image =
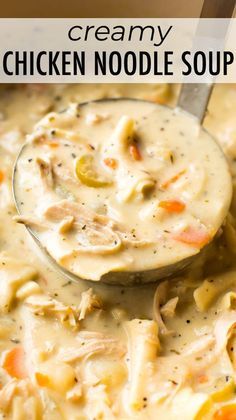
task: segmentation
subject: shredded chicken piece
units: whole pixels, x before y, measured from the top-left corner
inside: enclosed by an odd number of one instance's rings
[[[80,315],[79,316],[79,320],[83,320],[86,316],[87,314],[91,312],[95,309],[101,309],[102,307],[102,303],[100,298],[95,294],[93,292],[92,288],[89,289],[81,294],[81,300],[79,306]]]
[[[45,217],[56,222],[59,222],[68,216],[73,216],[76,221],[83,219],[88,219],[91,221],[100,223],[105,225],[112,221],[108,217],[96,213],[90,209],[86,208],[82,205],[73,201],[65,199],[47,207],[44,213]]]
[[[97,354],[101,353],[105,355],[113,354],[121,358],[125,354],[126,350],[124,346],[118,340],[100,333],[94,332],[81,331],[78,335],[77,338],[79,345],[74,347],[61,348],[59,352],[59,359],[65,362],[73,362],[79,359],[85,358],[86,359]]]
[[[56,316],[63,325],[68,326],[76,330],[79,326],[79,321],[85,319],[86,315],[91,312],[102,307],[102,303],[99,297],[95,294],[93,292],[92,288],[91,288],[81,294],[81,301],[78,307],[74,305],[69,306],[65,305],[59,301],[41,293],[42,294],[38,294],[32,295],[26,298],[25,303],[33,312],[39,315],[44,316]]]
[[[84,206],[69,200],[63,200],[48,207],[45,212],[46,217],[53,221],[62,223],[68,219],[73,217],[73,223],[71,218],[70,220],[73,228],[77,230],[78,234],[79,243],[74,250],[63,256],[63,260],[73,255],[77,255],[77,253],[83,252],[107,254],[116,252],[121,249],[122,244],[127,244],[136,247],[140,247],[150,245],[150,241],[139,240],[131,235],[124,232],[117,227],[113,220],[104,215],[96,213],[90,209],[84,209]]]
[[[154,296],[153,305],[153,317],[155,321],[156,321],[159,327],[160,334],[165,335],[171,334],[173,332],[169,330],[168,330],[162,318],[161,313],[161,307],[166,303],[168,286],[169,282],[166,280],[158,285]]]
[[[25,304],[35,313],[42,316],[54,316],[60,321],[63,326],[68,326],[76,331],[79,327],[79,320],[80,312],[78,307],[72,306],[67,306],[57,300],[43,294],[39,295],[34,295],[30,296],[25,300]]]
[[[114,223],[104,215],[100,215],[91,211],[85,211],[82,205],[67,200],[63,200],[56,204],[50,206],[46,209],[45,214],[51,221],[59,222],[58,232],[65,235],[67,233],[73,228],[78,238],[78,244],[75,249],[73,249],[61,257],[60,262],[62,263],[69,258],[82,252],[106,254],[114,253],[120,250],[122,244],[137,247],[142,247],[150,245],[150,241],[136,239],[131,235],[123,232],[115,228]],[[15,216],[14,220],[19,223],[34,227],[41,230],[46,230],[50,227],[46,222],[31,216]]]
[[[77,187],[78,187],[78,183],[76,178],[72,175],[70,170],[63,165],[60,165],[60,161],[55,158],[53,158],[52,166],[54,178],[57,183],[59,184],[63,183],[61,181],[71,184]]]
[[[177,303],[178,305],[179,298],[178,296],[171,299],[163,306],[162,307],[160,311],[161,315],[162,315],[168,318],[173,318],[175,314]]]
[[[95,213],[91,210],[89,211],[79,204],[68,200],[64,200],[47,208],[45,212],[45,216],[56,222],[64,219],[64,218],[69,216],[74,218],[73,226],[76,231],[77,238],[79,243],[74,250],[63,256],[63,259],[75,254],[83,252],[107,254],[117,252],[120,248],[122,243],[119,236],[112,228],[109,223],[109,219],[106,217]]]
[[[38,164],[39,171],[41,178],[44,183],[44,185],[51,189],[52,188],[54,187],[54,182],[53,169],[51,161],[49,159],[48,161],[38,157],[36,160],[37,166]]]

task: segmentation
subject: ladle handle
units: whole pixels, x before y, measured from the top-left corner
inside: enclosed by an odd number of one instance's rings
[[[189,84],[187,83],[182,85],[178,101],[178,107],[188,112],[193,115],[198,119],[201,124],[203,121],[211,93],[213,87],[213,83],[203,84],[195,84],[193,83]]]
[[[190,84],[187,83],[182,85],[178,101],[178,107],[188,112],[197,117],[201,124],[202,120],[203,121],[213,86],[213,83],[199,84],[196,83]],[[201,13],[200,18],[228,18],[232,17],[234,11],[236,0],[204,0]]]

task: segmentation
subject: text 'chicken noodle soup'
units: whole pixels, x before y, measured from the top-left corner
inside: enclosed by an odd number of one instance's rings
[[[99,280],[106,273],[117,271],[137,272],[159,268],[178,262],[196,254],[211,241],[224,220],[230,204],[232,190],[230,174],[223,154],[217,144],[199,125],[198,121],[184,113],[147,102],[125,100],[101,101],[78,105],[72,105],[62,112],[48,114],[37,124],[27,141],[28,146],[23,150],[17,165],[17,199],[21,215],[16,219],[32,229],[52,257],[63,267],[83,279]]]

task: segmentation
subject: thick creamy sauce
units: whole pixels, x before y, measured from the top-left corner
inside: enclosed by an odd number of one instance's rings
[[[227,214],[231,199],[232,182],[224,155],[218,146],[208,134],[199,127],[198,121],[184,113],[144,101],[118,100],[96,102],[80,106],[72,105],[61,113],[50,113],[37,124],[20,156],[15,175],[15,193],[21,216],[17,220],[31,227],[51,255],[65,268],[84,279],[99,280],[103,274],[113,271],[144,271],[170,265],[198,253],[200,249],[210,241],[218,230]]]
[[[167,419],[212,419],[225,420],[236,414],[235,382],[236,268],[235,264],[236,232],[234,193],[231,213],[214,241],[190,269],[177,278],[163,282],[159,286],[151,285],[135,288],[125,288],[93,283],[93,291],[85,280],[73,283],[53,270],[46,261],[24,226],[17,224],[13,217],[17,215],[12,195],[11,184],[13,164],[27,134],[32,133],[34,125],[50,111],[60,112],[68,108],[70,103],[78,103],[93,99],[128,96],[174,104],[178,88],[164,86],[144,85],[70,85],[30,85],[11,87],[5,86],[1,87],[0,156],[0,243],[1,247],[0,266],[1,293],[0,298],[0,344],[1,348],[0,371],[0,418],[11,419],[80,419]],[[236,139],[235,134],[236,91],[234,86],[216,86],[206,120],[206,126],[222,146],[228,159],[235,184]],[[213,184],[217,188],[222,180],[219,170]],[[196,209],[198,218],[202,210],[199,205]],[[210,207],[212,213],[220,207]],[[43,201],[44,196],[37,190]],[[210,188],[207,193],[213,194]]]

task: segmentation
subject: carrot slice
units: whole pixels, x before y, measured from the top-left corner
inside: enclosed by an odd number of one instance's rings
[[[4,179],[4,172],[0,170],[0,183],[2,183]]]
[[[138,161],[142,160],[142,157],[139,149],[137,145],[135,144],[131,144],[129,147],[129,151],[131,156],[134,160]]]
[[[41,144],[41,143],[46,145],[52,148],[57,148],[59,146],[59,142],[57,140],[53,139],[52,140],[45,137],[46,136],[41,136],[41,137],[37,139],[37,142]]]
[[[171,213],[179,213],[183,212],[186,206],[184,205],[186,204],[178,200],[167,200],[165,201],[160,201],[159,206],[160,207]]]
[[[52,148],[56,148],[60,145],[56,142],[46,142],[47,145]]]
[[[181,171],[172,177],[168,180],[162,183],[160,186],[161,189],[165,189],[169,187],[172,183],[176,182],[185,172],[186,174],[186,170],[185,169]]]
[[[50,380],[48,376],[42,373],[38,372],[36,372],[35,375],[35,377],[39,386],[46,387],[48,387],[50,384]]]
[[[208,382],[208,379],[207,375],[203,374],[199,376],[198,375],[197,381],[198,379],[198,382],[202,384]]]
[[[213,418],[215,420],[236,420],[236,405],[234,404],[230,404],[232,405],[227,405],[222,407],[215,412]]]
[[[21,347],[16,347],[12,349],[6,354],[2,367],[7,371],[7,372],[10,376],[15,377],[19,379],[22,379],[28,376],[27,373],[25,365],[25,356],[24,349]]]
[[[105,158],[104,161],[105,165],[112,169],[116,169],[117,167],[117,163],[116,159],[112,158]]]
[[[201,248],[202,247],[209,242],[211,238],[208,232],[207,232],[201,228],[199,229],[189,226],[184,230],[180,232],[178,232],[173,235],[173,239],[177,240],[178,241],[192,246]]]

